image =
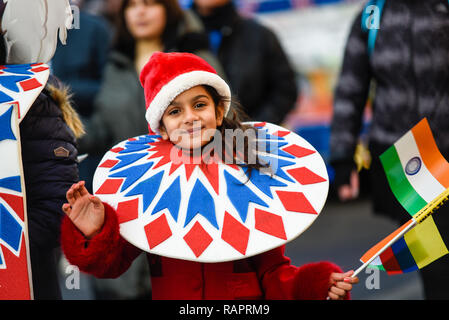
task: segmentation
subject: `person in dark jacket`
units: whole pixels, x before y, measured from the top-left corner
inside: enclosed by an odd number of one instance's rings
[[[59,43],[51,64],[52,73],[64,83],[71,87],[73,106],[79,114],[81,116],[87,119],[92,116],[94,107],[93,102],[100,89],[102,82],[104,70],[109,52],[112,33],[108,30],[106,21],[100,17],[92,15],[86,12],[84,8],[85,4],[85,0],[72,0],[71,2],[79,8],[79,19],[75,19],[74,28],[67,31],[68,42],[66,46]],[[88,187],[91,191],[92,178],[98,163],[102,158],[99,156],[90,155],[79,164],[80,178],[85,181]]]
[[[276,35],[270,30],[253,19],[242,18],[231,0],[195,0],[192,9],[201,19],[209,35],[211,48],[216,54],[223,67],[231,89],[245,109],[245,113],[254,121],[268,121],[279,125],[289,112],[294,109],[298,94],[294,71],[291,66]]]
[[[78,167],[76,138],[81,136],[83,132],[82,125],[68,98],[68,91],[54,77],[37,98],[20,125],[22,155],[27,201],[27,212],[34,299],[62,299],[58,281],[57,262],[59,251],[60,226],[63,214],[60,208],[65,198],[65,190],[78,180]]]
[[[379,158],[382,153],[423,118],[427,117],[439,148],[444,157],[449,160],[449,89],[449,3],[445,0],[434,0],[422,1],[400,0],[392,1],[386,0],[382,10],[374,50],[370,51],[367,32],[362,29],[362,25],[367,25],[368,21],[362,21],[363,9],[355,18],[348,38],[340,76],[335,92],[334,113],[331,128],[331,162],[336,172],[335,184],[341,200],[350,200],[358,194],[358,176],[353,159],[362,124],[363,115],[371,87],[374,83],[375,93],[372,108],[373,114],[369,132],[369,150],[371,154],[372,162],[369,174],[373,208],[375,213],[388,217],[401,224],[410,219],[410,215],[404,210],[391,192]],[[449,256],[445,256],[420,271],[423,278],[426,299],[448,298],[447,287],[449,283],[449,277],[446,272],[449,267]],[[433,216],[444,240],[444,234],[449,234],[449,215],[445,212],[440,212]],[[447,205],[441,211],[448,211]]]

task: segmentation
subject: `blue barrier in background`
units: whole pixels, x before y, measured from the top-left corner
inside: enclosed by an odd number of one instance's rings
[[[347,2],[355,0],[306,0],[302,1],[288,0],[234,0],[234,3],[239,7],[245,6],[245,3],[251,3],[253,6],[253,11],[257,13],[265,13],[281,11],[288,10],[300,7],[309,6],[314,6]],[[179,0],[180,5],[184,8],[190,8],[193,0]]]
[[[334,181],[335,173],[333,169],[329,164],[330,150],[330,127],[327,123],[322,125],[318,125],[304,126],[298,128],[294,131],[303,138],[307,140],[320,154],[325,162],[329,177],[330,182]]]

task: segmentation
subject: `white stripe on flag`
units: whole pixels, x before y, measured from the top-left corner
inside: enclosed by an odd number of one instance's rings
[[[373,266],[378,266],[382,265],[382,260],[381,262],[380,256],[378,256],[369,264]]]
[[[446,190],[433,175],[429,171],[422,160],[418,147],[411,131],[409,131],[400,139],[394,144],[403,168],[405,175],[412,186],[419,195],[427,202],[429,202]],[[413,174],[408,174],[405,169],[410,160],[415,157],[419,158],[421,163],[421,167],[417,173]]]

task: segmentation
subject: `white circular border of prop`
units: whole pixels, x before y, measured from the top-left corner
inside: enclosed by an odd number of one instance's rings
[[[132,244],[145,251],[162,256],[200,262],[223,262],[245,258],[259,254],[283,245],[296,238],[312,224],[324,207],[329,189],[329,181],[326,166],[321,156],[309,142],[295,133],[273,124],[249,122],[268,136],[263,139],[272,158],[262,158],[277,166],[278,170],[273,178],[254,169],[250,181],[241,167],[222,164],[205,169],[198,165],[174,165],[167,157],[168,151],[162,147],[168,144],[158,136],[145,135],[129,139],[118,144],[105,154],[94,175],[93,186],[94,194],[117,210],[121,235]]]

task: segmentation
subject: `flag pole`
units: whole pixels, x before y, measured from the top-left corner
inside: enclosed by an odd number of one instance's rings
[[[449,188],[445,189],[441,194],[431,201],[413,216],[416,220],[418,224],[422,222],[423,221],[437,209],[446,201],[448,200],[449,194]]]
[[[448,200],[449,194],[449,188],[444,191],[415,214],[413,216],[411,220],[414,221],[411,223],[393,238],[385,245],[372,257],[361,266],[357,269],[351,277],[355,277],[362,271],[376,258],[381,254],[396,241],[412,228],[421,223],[437,209],[446,201]]]

